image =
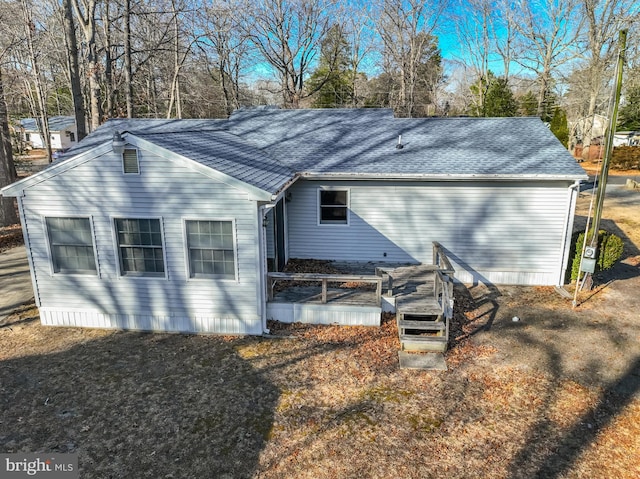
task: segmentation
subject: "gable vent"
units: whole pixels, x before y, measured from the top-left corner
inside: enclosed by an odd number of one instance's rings
[[[138,174],[139,172],[138,155],[138,151],[135,149],[125,149],[123,153],[123,170],[125,174]]]

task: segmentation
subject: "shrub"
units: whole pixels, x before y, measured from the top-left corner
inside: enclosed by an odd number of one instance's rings
[[[621,169],[631,169],[640,167],[640,147],[636,146],[620,146],[615,148],[614,147],[611,159],[611,167]]]
[[[595,272],[607,270],[611,268],[622,257],[624,246],[623,240],[616,235],[608,232],[604,230],[600,230],[598,236],[598,254]],[[571,281],[575,281],[578,277],[583,243],[584,241],[584,232],[576,233],[572,236],[572,252],[573,260],[571,270]],[[593,234],[591,229],[589,235]]]

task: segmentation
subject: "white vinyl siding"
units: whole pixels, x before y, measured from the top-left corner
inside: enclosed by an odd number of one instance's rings
[[[308,258],[362,261],[432,263],[432,241],[439,241],[447,251],[457,270],[456,277],[465,281],[492,281],[498,283],[557,284],[561,269],[564,231],[569,205],[568,182],[536,181],[508,182],[378,182],[374,181],[334,182],[300,180],[291,188],[291,201],[288,205],[289,253],[290,258]],[[316,209],[318,187],[349,188],[349,228],[327,228],[318,224],[308,213]]]
[[[51,256],[53,273],[70,273],[93,274],[97,273],[95,254],[91,227],[90,218],[49,217],[45,221],[48,235],[49,249]]]
[[[160,219],[118,218],[115,223],[119,262],[121,275],[160,276],[165,276],[163,245]]]
[[[126,327],[132,329],[177,330],[172,323],[180,324],[180,331],[260,334],[262,330],[259,301],[258,208],[255,201],[249,200],[247,193],[206,177],[196,171],[139,149],[140,175],[122,175],[122,156],[109,152],[25,190],[21,199],[26,220],[25,230],[30,242],[38,297],[42,308],[56,312],[56,321],[62,321],[64,311],[74,311],[72,324],[82,326],[83,312],[102,318],[103,327]],[[236,281],[222,281],[218,279],[190,281],[188,266],[185,261],[185,219],[231,218],[235,224]],[[42,223],[42,216],[91,216],[93,226],[99,276],[52,275],[46,237]],[[117,243],[114,218],[161,218],[166,276],[141,278],[130,275],[120,275]]]
[[[186,220],[186,232],[188,256],[188,264],[190,272],[190,277],[214,277],[234,280],[236,275],[235,258],[234,226],[232,221]]]

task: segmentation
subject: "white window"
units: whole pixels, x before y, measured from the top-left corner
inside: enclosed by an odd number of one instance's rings
[[[319,224],[335,225],[348,224],[349,216],[348,210],[349,206],[349,191],[345,189],[319,189],[318,198],[319,210],[318,214],[319,220]]]
[[[94,246],[90,222],[89,218],[48,217],[46,223],[54,273],[68,273],[97,274]]]
[[[160,220],[156,219],[116,219],[115,221],[120,268],[121,275],[154,276],[165,276],[164,256]]]
[[[123,153],[123,170],[125,174],[139,174],[138,149],[125,149]]]
[[[234,230],[233,221],[185,220],[189,270],[190,277],[216,277],[230,279],[236,279]]]

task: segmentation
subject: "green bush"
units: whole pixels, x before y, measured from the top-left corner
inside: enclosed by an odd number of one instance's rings
[[[617,236],[604,230],[600,230],[598,236],[598,255],[595,272],[607,270],[611,268],[622,257],[624,246],[623,240]],[[575,281],[578,277],[583,243],[584,241],[584,232],[574,233],[572,237],[572,245],[571,252],[573,259],[571,270],[571,281]],[[593,234],[591,229],[589,235]]]

